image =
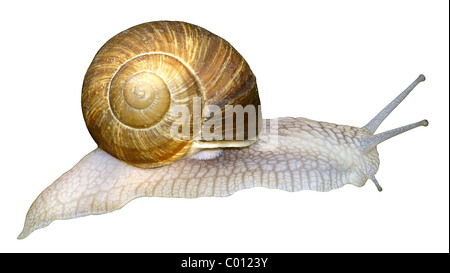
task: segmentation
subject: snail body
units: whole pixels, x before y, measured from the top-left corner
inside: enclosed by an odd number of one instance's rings
[[[213,196],[228,196],[239,190],[254,187],[264,187],[289,191],[311,190],[328,191],[350,184],[361,187],[370,178],[381,192],[381,187],[375,178],[380,163],[376,146],[385,140],[416,127],[429,125],[425,119],[421,121],[379,134],[374,134],[379,125],[425,76],[420,76],[365,126],[358,127],[314,121],[304,118],[281,118],[270,120],[260,120],[259,97],[254,76],[245,60],[224,40],[201,28],[187,23],[162,21],[143,24],[116,35],[99,50],[86,75],[82,95],[83,112],[89,131],[100,147],[84,157],[80,162],[41,193],[32,205],[27,215],[23,231],[18,238],[23,239],[36,229],[44,227],[56,220],[110,212],[119,209],[133,199],[144,196],[175,197],[191,198]],[[189,139],[177,139],[173,145],[170,126],[178,119],[178,111],[171,107],[178,103],[188,108]],[[237,122],[238,114],[224,111],[229,104],[254,107],[254,112],[247,110],[245,122]],[[214,129],[218,129],[220,137],[206,139],[200,132],[216,116]],[[201,111],[194,111],[193,96],[201,102]],[[226,123],[232,119],[234,125],[232,129]],[[161,114],[153,113],[154,109],[163,110]],[[173,74],[181,69],[181,77]],[[231,135],[230,139],[223,139],[223,135]],[[177,94],[183,90],[189,94]],[[213,112],[226,113],[217,116]],[[196,118],[201,124],[195,125]],[[252,113],[258,117],[250,117]]]

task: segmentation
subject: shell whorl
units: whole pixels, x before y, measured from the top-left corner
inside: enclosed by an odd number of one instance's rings
[[[253,105],[257,108],[260,104],[255,78],[248,65],[239,53],[225,40],[200,27],[182,22],[159,21],[138,25],[122,32],[110,39],[98,52],[87,71],[83,85],[82,100],[83,114],[89,131],[99,147],[115,157],[132,165],[146,168],[164,165],[193,153],[193,143],[199,134],[191,124],[190,139],[174,139],[170,134],[170,129],[173,123],[179,116],[175,106],[184,104],[189,110],[191,122],[194,114],[192,98],[200,98],[204,110],[210,105],[216,105],[223,109],[227,105]],[[208,117],[202,115],[200,119],[204,122]]]

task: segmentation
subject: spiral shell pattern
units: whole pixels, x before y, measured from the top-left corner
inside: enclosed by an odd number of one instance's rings
[[[87,71],[83,84],[82,103],[83,114],[89,131],[99,147],[120,160],[139,167],[148,168],[165,165],[192,153],[192,143],[199,133],[194,131],[191,123],[191,139],[175,139],[170,136],[170,129],[173,123],[179,116],[175,106],[184,104],[190,111],[192,121],[194,117],[192,98],[200,98],[204,109],[213,104],[221,107],[238,104],[245,106],[251,104],[257,108],[260,104],[255,78],[247,63],[237,51],[225,40],[200,27],[182,22],[160,21],[138,25],[122,32],[110,39],[98,52]],[[202,115],[200,119],[204,121],[209,118]]]

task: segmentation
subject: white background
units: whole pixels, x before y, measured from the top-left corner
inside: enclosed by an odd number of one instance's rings
[[[449,252],[449,70],[448,1],[168,1],[127,1],[74,1],[70,4],[62,1],[3,1],[0,5],[0,81],[1,152],[0,193],[0,252],[291,252]],[[187,199],[141,198],[112,213],[54,222],[46,228],[36,231],[24,240],[17,240],[29,207],[39,193],[96,147],[84,124],[81,111],[80,96],[84,74],[96,52],[108,39],[123,30],[139,23],[163,19],[187,21],[201,26],[226,39],[246,58],[257,78],[265,118],[296,116],[337,123],[362,126],[421,73],[428,77],[380,127],[382,131],[427,118],[430,124],[379,145],[381,164],[377,177],[384,189],[380,194],[370,181],[362,188],[348,186],[326,193],[304,191],[295,193],[257,188],[238,192],[231,197]]]

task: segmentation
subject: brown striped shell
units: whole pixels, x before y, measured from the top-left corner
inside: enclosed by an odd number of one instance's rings
[[[253,105],[258,112],[260,103],[255,77],[243,57],[225,40],[200,27],[182,22],[159,21],[137,25],[114,36],[99,50],[87,71],[83,84],[82,99],[82,110],[89,131],[99,147],[115,157],[132,165],[144,168],[161,166],[195,153],[204,148],[237,147],[247,146],[254,142],[247,139],[227,141],[212,141],[207,145],[197,145],[206,141],[201,139],[200,132],[192,123],[198,117],[204,124],[209,118],[208,110],[210,105],[216,105],[223,109],[227,105]],[[174,139],[170,133],[170,128],[179,117],[179,113],[175,110],[178,105],[185,105],[190,111],[190,139]],[[201,99],[202,111],[196,114],[193,104],[193,98]],[[230,127],[222,126],[224,133]],[[222,123],[226,120],[223,114]]]

